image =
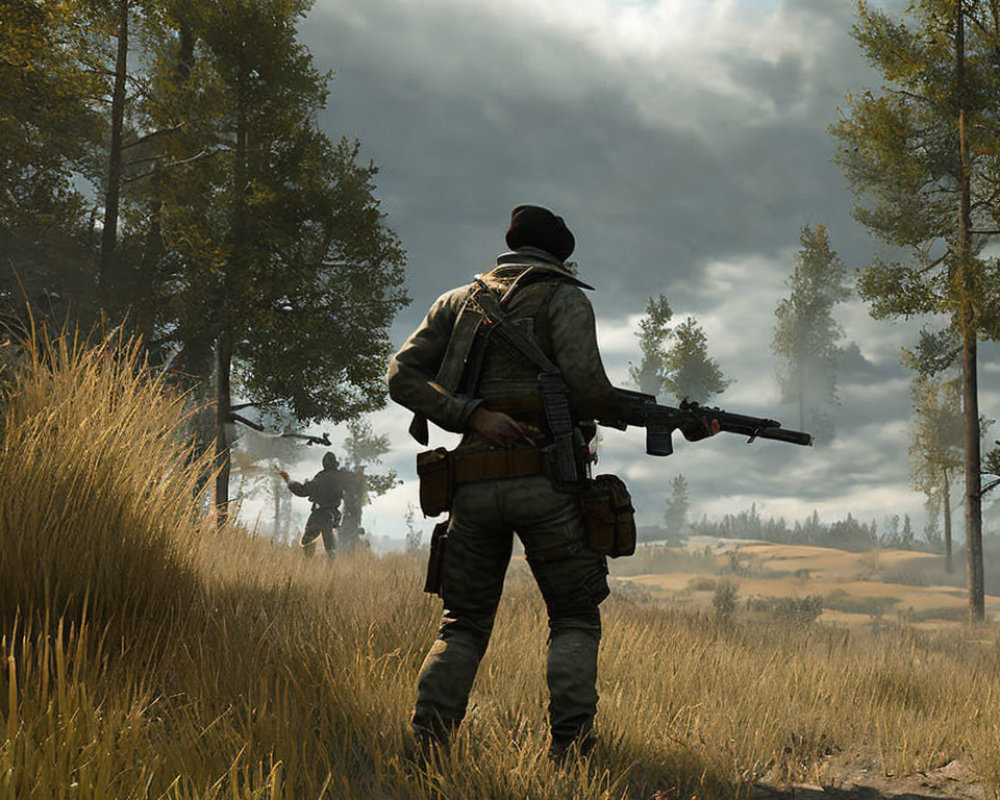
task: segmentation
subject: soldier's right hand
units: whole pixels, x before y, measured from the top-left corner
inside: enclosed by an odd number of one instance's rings
[[[535,445],[535,439],[529,430],[506,414],[490,410],[478,405],[468,420],[468,427],[475,431],[496,444],[506,447],[522,444]]]

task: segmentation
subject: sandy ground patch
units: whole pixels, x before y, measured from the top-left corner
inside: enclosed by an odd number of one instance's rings
[[[736,584],[739,601],[755,598],[804,598],[818,595],[823,598],[822,622],[851,627],[870,624],[873,620],[900,621],[925,627],[939,627],[943,624],[962,624],[968,602],[967,590],[961,586],[949,585],[959,579],[945,573],[943,556],[904,550],[876,550],[861,553],[813,546],[749,542],[721,548],[715,557],[718,574],[695,576],[686,572],[668,572],[640,575],[624,578],[645,588],[654,598],[709,608],[720,580]],[[987,618],[996,619],[1000,614],[1000,597],[986,596]]]

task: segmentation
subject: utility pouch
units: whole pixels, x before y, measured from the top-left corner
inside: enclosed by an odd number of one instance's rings
[[[618,476],[610,474],[601,474],[588,483],[581,494],[581,501],[587,536],[588,547],[597,552],[612,558],[633,555],[636,544],[636,528],[634,518],[634,510],[627,487]]]
[[[435,525],[431,536],[427,569],[424,592],[442,596],[442,569],[444,552],[447,539],[448,519]]]
[[[453,495],[454,479],[453,459],[450,452],[444,446],[433,450],[424,451],[417,454],[417,472],[419,480],[419,495],[421,508],[425,516],[433,517],[450,510]]]

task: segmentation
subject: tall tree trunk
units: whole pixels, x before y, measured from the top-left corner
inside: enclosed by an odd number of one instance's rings
[[[968,562],[969,608],[970,622],[979,622],[985,619],[984,565],[983,560],[981,491],[981,453],[977,388],[977,344],[974,331],[963,331],[963,387],[965,448],[966,526]],[[965,318],[972,312],[966,311]]]
[[[129,5],[128,0],[119,0],[118,9],[119,13],[117,41],[117,52],[111,114],[111,134],[102,236],[98,267],[99,302],[107,304],[109,294],[115,289],[116,277],[115,253],[117,238],[121,176],[123,127],[127,71]]]
[[[216,343],[216,370],[217,392],[216,417],[216,464],[215,501],[218,527],[222,527],[227,522],[228,516],[230,469],[231,465],[229,436],[231,411],[231,388],[230,381],[231,371],[232,341],[230,332],[226,329],[220,333]]]
[[[958,121],[960,168],[957,244],[959,311],[962,336],[965,491],[965,512],[968,559],[969,622],[979,622],[985,619],[981,499],[981,463],[977,368],[977,329],[972,302],[975,286],[971,253],[971,203],[970,172],[965,123],[965,63],[963,2],[958,0],[956,20],[956,89],[959,101]]]
[[[952,527],[950,493],[950,481],[947,470],[943,470],[943,504],[944,526],[945,562],[945,569],[946,573],[950,574],[954,571],[952,547]]]
[[[232,322],[235,288],[241,276],[248,244],[246,240],[247,232],[246,188],[248,180],[248,144],[249,138],[247,116],[242,110],[244,102],[242,96],[239,101],[241,106],[236,128],[236,149],[234,161],[230,255],[222,278],[218,312],[221,323],[216,345],[217,413],[216,467],[217,471],[215,499],[218,527],[224,525],[228,519],[229,482],[231,463],[229,432],[231,420],[231,370],[233,349]]]

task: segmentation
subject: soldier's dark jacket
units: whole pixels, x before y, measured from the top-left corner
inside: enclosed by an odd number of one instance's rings
[[[335,510],[340,506],[344,495],[344,475],[337,469],[324,469],[309,480],[302,482],[289,482],[288,486],[292,493],[298,496],[310,498],[316,508],[322,509]]]

